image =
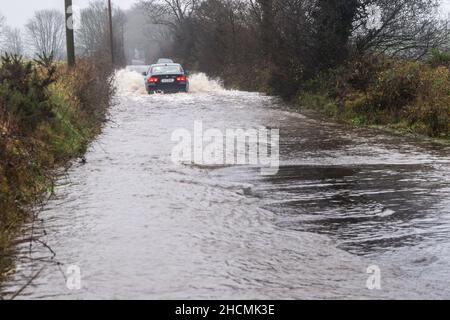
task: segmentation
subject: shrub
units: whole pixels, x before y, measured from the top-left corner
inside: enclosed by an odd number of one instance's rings
[[[445,136],[449,134],[450,108],[450,70],[444,67],[435,68],[416,62],[400,62],[395,67],[380,73],[375,84],[366,91],[366,99],[362,99],[359,104],[359,108],[354,109],[368,116],[372,123],[387,124],[396,124],[405,122],[417,132],[427,134],[431,136]]]
[[[357,59],[337,69],[319,75],[314,79],[303,86],[304,90],[299,96],[301,104],[311,107],[327,115],[345,119],[355,124],[373,124],[390,125],[400,128],[436,137],[450,137],[450,72],[448,67],[444,66],[447,60],[447,56],[440,54],[434,61],[440,62],[430,63],[387,59],[380,57],[366,57]]]
[[[407,111],[407,118],[411,125],[417,124],[420,132],[432,136],[450,136],[450,70],[444,66],[437,68],[427,68],[420,74],[420,84],[415,101]]]
[[[438,67],[443,66],[450,67],[450,52],[446,52],[436,49],[434,49],[430,51],[429,64],[434,67]]]
[[[114,92],[113,78],[109,63],[105,62],[97,61],[93,63],[88,60],[78,60],[76,68],[72,69],[63,68],[61,71],[64,75],[61,84],[65,91],[70,93],[70,98],[77,106],[81,111],[86,113],[97,120],[104,120],[106,110],[111,103]]]
[[[387,112],[389,116],[398,117],[403,110],[403,108],[411,104],[417,96],[420,85],[420,81],[421,65],[414,62],[409,62],[407,63],[402,63],[380,73],[379,74],[374,84],[368,88],[368,95],[369,99],[368,104],[369,111],[374,111],[378,110]]]
[[[49,100],[48,88],[55,80],[54,76],[56,69],[48,60],[37,60],[35,64],[23,61],[22,57],[15,55],[4,54],[0,59],[0,106],[3,114],[11,114],[17,121],[18,129],[22,132],[29,132],[34,130],[41,121],[49,121],[54,115],[52,111],[52,106]]]
[[[335,71],[335,76],[332,78],[335,83],[336,91],[340,94],[355,91],[364,91],[375,82],[379,73],[389,69],[393,65],[391,60],[379,55],[366,55],[364,56],[358,57],[349,61],[343,66],[339,68]]]
[[[316,93],[303,92],[305,93],[300,94],[298,99],[298,103],[301,108],[310,109],[318,111],[323,114],[327,116],[333,117],[337,117],[339,113],[338,112],[338,107],[335,101],[327,96],[322,94]]]

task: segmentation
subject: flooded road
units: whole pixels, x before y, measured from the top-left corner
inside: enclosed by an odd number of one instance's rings
[[[32,283],[17,298],[52,299],[281,299],[450,298],[450,149],[365,129],[352,129],[339,125],[312,120],[288,110],[279,100],[254,93],[227,91],[201,75],[193,75],[191,94],[149,96],[142,92],[140,75],[120,71],[118,75],[119,102],[111,111],[111,121],[86,155],[87,164],[76,164],[58,180],[55,197],[45,206],[38,222],[33,225],[33,233],[43,242],[19,247],[15,274],[1,288],[4,299],[10,297],[41,270]],[[257,168],[245,166],[207,168],[193,165],[177,165],[171,161],[171,133],[178,128],[192,129],[195,121],[201,121],[206,128],[253,128],[261,126],[280,129],[281,169],[276,176],[261,176]],[[368,269],[380,271],[381,290],[368,290]],[[72,269],[81,271],[81,289],[71,286]],[[28,225],[27,236],[32,232]]]

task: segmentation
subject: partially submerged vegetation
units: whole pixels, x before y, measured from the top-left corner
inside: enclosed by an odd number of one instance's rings
[[[422,62],[387,58],[383,56],[366,56],[349,62],[343,66],[323,73],[305,84],[294,99],[294,104],[302,110],[313,110],[325,116],[357,125],[377,125],[386,126],[397,130],[429,136],[435,138],[450,139],[450,56],[437,51],[432,54],[429,62]]]
[[[25,61],[19,56],[7,54],[1,57],[0,68],[0,278],[9,264],[11,244],[22,223],[30,218],[28,207],[41,201],[52,192],[54,171],[59,166],[67,164],[69,160],[84,153],[89,142],[99,133],[102,123],[106,120],[107,110],[112,98],[113,92],[111,66],[106,63],[93,63],[88,60],[80,60],[75,68],[54,64],[52,58],[43,56],[33,61]]]

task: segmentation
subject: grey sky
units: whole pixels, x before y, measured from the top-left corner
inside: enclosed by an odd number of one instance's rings
[[[31,0],[0,0],[0,13],[5,16],[9,25],[15,27],[22,27],[33,14],[37,10],[50,8],[53,9],[58,9],[64,12],[64,0],[37,0],[39,1]],[[124,8],[130,8],[137,0],[112,0],[114,4]],[[73,4],[82,7],[87,5],[91,0],[73,0]]]
[[[34,11],[45,8],[54,8],[63,11],[64,5],[64,0],[41,0],[37,1],[27,0],[0,0],[0,11],[7,19],[8,24],[15,27],[22,27],[33,14]],[[112,0],[114,4],[118,5],[123,8],[128,8],[134,4],[137,0]],[[73,0],[74,5],[77,5],[81,7],[86,6],[91,0]],[[443,4],[443,10],[450,14],[450,0],[442,0]]]

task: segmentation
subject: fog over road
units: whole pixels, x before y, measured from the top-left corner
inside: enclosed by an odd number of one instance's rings
[[[44,221],[34,224],[34,231],[56,254],[53,260],[49,249],[37,243],[30,249],[28,244],[19,247],[16,275],[2,286],[6,298],[24,285],[29,277],[44,269],[19,298],[82,298],[219,299],[396,298],[450,298],[450,149],[366,129],[354,129],[310,119],[291,111],[277,99],[254,93],[227,91],[203,75],[192,75],[192,93],[172,95],[146,95],[140,74],[122,70],[118,75],[118,104],[111,109],[111,121],[88,151],[86,164],[76,164],[58,180],[55,198],[46,205],[40,216]],[[204,128],[280,128],[281,169],[278,175],[263,177],[257,168],[245,166],[207,168],[194,165],[177,165],[171,161],[171,133],[178,128],[192,129],[195,121],[203,121]],[[79,266],[83,288],[69,291],[66,284],[68,266]],[[368,266],[379,266],[381,273],[381,290],[367,290]]]

